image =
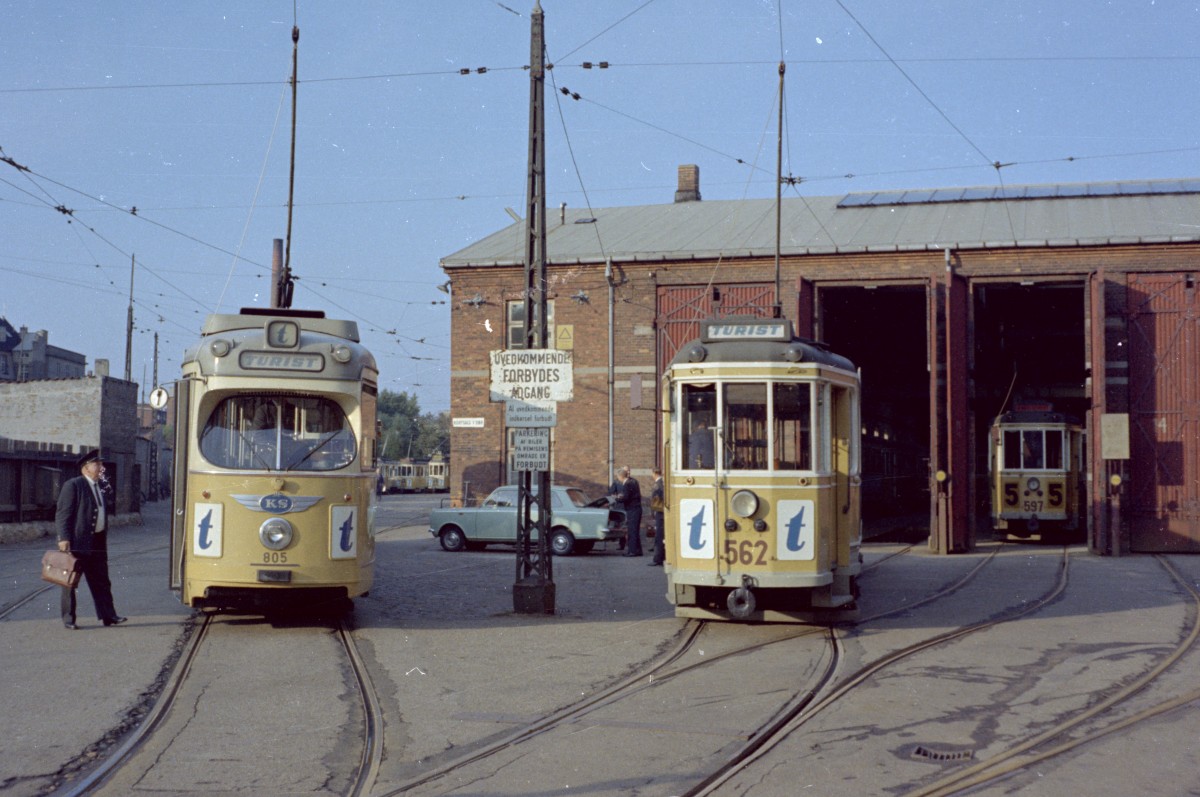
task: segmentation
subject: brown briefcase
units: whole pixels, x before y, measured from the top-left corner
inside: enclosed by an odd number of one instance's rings
[[[76,587],[81,577],[82,565],[80,561],[70,553],[56,550],[46,551],[43,557],[41,578],[46,581],[66,587]]]

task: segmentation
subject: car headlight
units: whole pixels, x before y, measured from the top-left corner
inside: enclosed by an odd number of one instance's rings
[[[277,551],[286,548],[291,542],[293,538],[293,528],[287,520],[275,517],[267,520],[260,525],[259,534],[260,540],[266,548]]]
[[[1040,488],[1040,482],[1038,478],[1034,477],[1030,477],[1027,481],[1027,489],[1031,492],[1037,492]]]
[[[739,490],[733,496],[730,503],[730,507],[733,513],[743,518],[748,518],[754,515],[758,508],[758,497],[752,491],[746,490]]]

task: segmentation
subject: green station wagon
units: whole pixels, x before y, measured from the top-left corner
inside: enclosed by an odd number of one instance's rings
[[[497,488],[477,507],[446,507],[433,509],[430,514],[430,532],[446,551],[455,552],[467,549],[478,550],[489,544],[515,544],[517,535],[517,514],[518,486],[511,485]],[[553,554],[561,556],[591,552],[596,542],[619,539],[624,533],[624,511],[609,507],[605,498],[592,500],[579,488],[551,486],[551,528],[550,547]]]

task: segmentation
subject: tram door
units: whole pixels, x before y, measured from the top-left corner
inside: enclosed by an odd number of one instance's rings
[[[187,537],[186,529],[188,492],[189,448],[191,431],[190,414],[192,383],[185,378],[175,382],[174,411],[174,449],[171,498],[172,512],[169,558],[170,562],[169,587],[173,590],[181,590],[183,581],[183,561]]]

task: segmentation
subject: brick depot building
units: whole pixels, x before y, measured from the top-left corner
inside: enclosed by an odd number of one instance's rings
[[[966,551],[990,531],[986,439],[992,419],[1019,400],[1039,401],[1083,420],[1087,429],[1088,546],[1098,554],[1131,551],[1200,551],[1200,309],[1195,282],[1200,269],[1200,179],[1092,184],[956,188],[784,199],[777,238],[775,200],[701,201],[697,167],[684,166],[674,203],[547,213],[550,337],[574,356],[574,400],[559,404],[552,453],[552,479],[602,495],[616,466],[629,465],[639,477],[661,462],[657,375],[684,342],[696,336],[702,317],[773,314],[776,299],[801,336],[819,339],[857,364],[862,378],[863,470],[865,523],[877,529],[916,523],[938,552]],[[503,404],[489,402],[489,351],[523,345],[524,223],[515,223],[440,261],[452,284],[451,499],[470,503],[512,479]]]

